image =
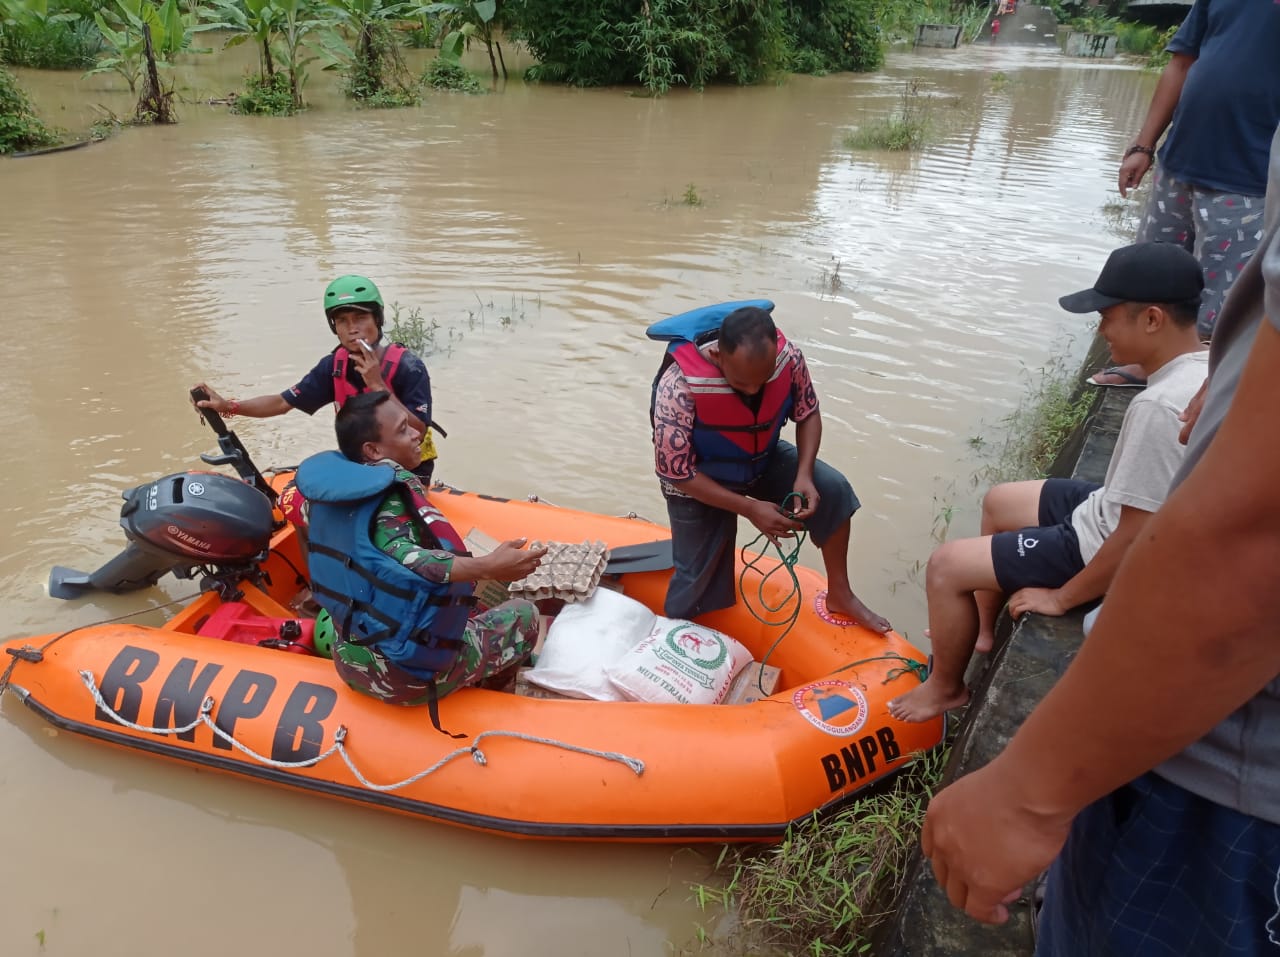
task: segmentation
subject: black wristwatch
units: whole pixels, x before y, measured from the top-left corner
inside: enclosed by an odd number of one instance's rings
[[[1124,160],[1136,153],[1142,153],[1152,159],[1155,159],[1155,149],[1146,146],[1135,144],[1127,148],[1123,156]]]

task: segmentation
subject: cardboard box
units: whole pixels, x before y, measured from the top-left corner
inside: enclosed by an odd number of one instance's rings
[[[780,668],[752,661],[735,679],[722,704],[750,704],[769,696],[776,690],[780,676]],[[762,684],[765,690],[763,695],[759,689]]]
[[[475,596],[478,610],[484,610],[500,605],[510,599],[509,582],[489,579],[475,581]],[[474,527],[464,538],[464,543],[474,558],[490,554],[499,546],[500,542]]]
[[[517,674],[514,690],[515,694],[519,696],[542,699],[567,700],[580,700],[545,689],[533,684],[527,680],[527,672],[531,669],[523,668]]]

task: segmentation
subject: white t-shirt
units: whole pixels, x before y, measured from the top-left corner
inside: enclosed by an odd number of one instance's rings
[[[1126,412],[1102,488],[1095,491],[1072,512],[1071,523],[1077,535],[1082,559],[1089,563],[1118,524],[1122,505],[1154,513],[1167,497],[1172,479],[1182,462],[1186,448],[1177,441],[1182,425],[1178,417],[1204,382],[1208,372],[1208,350],[1184,354],[1172,360],[1149,377],[1147,388],[1134,398]]]

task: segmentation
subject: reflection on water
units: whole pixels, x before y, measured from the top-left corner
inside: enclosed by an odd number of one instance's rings
[[[1021,371],[1065,349],[1082,353],[1089,327],[1057,309],[1056,296],[1090,282],[1111,245],[1116,158],[1141,120],[1153,78],[1123,64],[1067,61],[1051,52],[989,48],[893,55],[884,75],[792,79],[781,86],[635,99],[622,91],[508,86],[489,97],[435,95],[412,111],[345,111],[330,76],[317,74],[312,111],[291,119],[244,118],[189,102],[177,127],[133,130],[85,150],[0,165],[6,215],[0,228],[10,364],[0,386],[0,437],[11,452],[0,516],[0,634],[46,633],[180,597],[194,588],[171,579],[148,593],[59,605],[42,594],[50,564],[92,568],[118,550],[121,489],[192,465],[214,442],[184,403],[187,386],[201,378],[240,398],[290,386],[333,344],[318,303],[325,282],[342,271],[373,275],[389,298],[439,321],[442,351],[430,359],[439,420],[449,429],[438,474],[451,483],[515,497],[535,492],[556,503],[663,519],[648,443],[647,392],[661,353],[642,333],[653,319],[712,301],[767,295],[812,366],[824,413],[823,457],[848,473],[865,506],[854,522],[853,582],[863,597],[916,641],[925,618],[918,578],[941,509],[956,505],[952,535],[977,527],[968,438],[991,429],[1022,393]],[[35,953],[40,929],[49,955],[131,954],[283,952],[326,955],[664,953],[693,941],[698,914],[684,884],[707,873],[704,856],[686,850],[526,844],[447,830],[102,749],[49,731],[9,699],[4,706],[1,806],[11,824],[0,916],[0,953]],[[910,77],[931,97],[941,141],[919,155],[853,154],[840,144],[844,131],[894,109]],[[93,120],[92,104],[129,112],[111,78],[22,73],[44,113],[70,129]],[[331,414],[233,423],[261,465],[287,464],[330,443]],[[180,81],[189,100],[227,93],[253,61],[244,48],[188,63]],[[704,205],[679,202],[692,183]]]

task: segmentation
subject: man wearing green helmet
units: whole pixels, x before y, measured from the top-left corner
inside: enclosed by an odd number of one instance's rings
[[[325,290],[323,304],[329,327],[340,344],[289,390],[243,400],[225,399],[205,383],[199,384],[210,396],[196,404],[225,416],[244,415],[263,419],[298,409],[310,415],[331,402],[339,409],[350,397],[363,392],[386,392],[409,413],[411,422],[420,432],[422,461],[414,471],[425,483],[430,481],[437,455],[431,435],[432,398],[429,375],[422,360],[401,345],[383,339],[384,305],[378,288],[369,278],[347,274],[332,281]]]

